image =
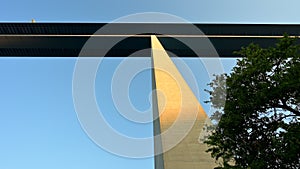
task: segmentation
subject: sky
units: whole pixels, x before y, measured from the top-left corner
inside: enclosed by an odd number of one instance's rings
[[[105,22],[109,22],[121,17],[131,14],[146,12],[159,12],[172,14],[183,18],[190,22],[209,23],[300,23],[300,18],[298,17],[300,14],[299,8],[300,2],[297,0],[291,0],[287,1],[279,0],[213,0],[206,1],[202,0],[189,0],[185,1],[179,0],[150,0],[112,0],[108,1],[90,0],[66,0],[62,1],[58,0],[29,0],[25,1],[19,0],[3,0],[1,4],[0,21],[23,21],[28,22],[33,18],[38,21],[49,22]]]
[[[87,168],[91,169],[102,168],[117,169],[121,168],[140,169],[153,169],[153,158],[134,159],[117,156],[101,148],[88,137],[81,126],[74,108],[72,92],[72,83],[73,73],[76,63],[76,58],[9,58],[1,57],[0,63],[0,168],[11,169],[78,169]],[[73,1],[69,0],[61,1],[30,0],[26,1],[14,0],[1,2],[0,22],[30,22],[32,18],[39,22],[110,22],[127,15],[146,12],[160,12],[175,15],[193,23],[300,23],[300,12],[299,8],[300,2],[296,0],[283,1],[277,0],[229,0],[223,1],[217,0],[205,1],[197,0],[183,1],[175,0],[153,1],[138,0],[113,0],[109,1],[83,0]],[[110,123],[111,127],[122,134],[138,138],[152,136],[152,124],[136,124],[122,118],[114,106],[110,91],[113,74],[123,58],[105,59],[97,74],[95,95],[106,120]],[[149,101],[149,94],[151,90],[151,73],[148,69],[139,73],[133,78],[129,88],[129,97],[132,105],[141,111],[147,110],[151,105]],[[203,91],[209,79],[201,62],[190,59],[184,59],[184,61],[192,71],[201,90],[198,98],[206,111],[209,112],[209,106],[203,103],[209,96]],[[235,63],[235,58],[222,60],[225,72],[229,72]],[[150,59],[139,60],[150,65]]]
[[[78,58],[5,58],[0,58],[0,75],[1,79],[0,86],[0,133],[1,137],[0,142],[0,168],[11,169],[16,169],[20,168],[29,169],[37,169],[41,168],[48,169],[78,169],[87,168],[91,169],[102,168],[118,169],[123,168],[138,169],[142,168],[147,169],[153,169],[153,165],[154,161],[152,157],[137,159],[121,157],[111,153],[101,148],[97,145],[89,138],[81,127],[74,108],[72,90],[73,72]],[[105,58],[99,67],[95,81],[95,93],[98,105],[106,120],[110,124],[111,128],[126,136],[137,138],[152,137],[152,123],[144,123],[146,124],[135,123],[122,117],[115,107],[111,93],[114,74],[122,62],[126,58]],[[144,111],[150,108],[149,95],[152,89],[151,82],[151,69],[147,69],[139,72],[133,78],[130,83],[128,94],[131,102],[134,107],[140,111]],[[209,81],[208,75],[204,67],[198,58],[183,60],[193,73],[200,89],[204,89]],[[203,90],[199,90],[198,98],[206,111],[209,112],[209,105],[202,103],[207,100],[208,96]],[[229,72],[235,63],[234,59],[222,59],[225,72]],[[133,58],[132,63],[139,64],[150,65],[150,58]],[[177,59],[173,60],[185,78],[186,77],[184,72]],[[118,83],[116,87],[126,90],[126,86]],[[109,140],[112,144],[117,144],[117,140]],[[126,76],[126,71],[123,70],[120,76]],[[132,149],[136,149],[133,145]],[[192,82],[187,80],[188,83]]]

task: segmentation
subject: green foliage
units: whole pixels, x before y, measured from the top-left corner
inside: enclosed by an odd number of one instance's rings
[[[266,49],[254,44],[245,47],[235,53],[243,57],[237,63],[230,75],[220,75],[208,85],[213,89],[209,92],[211,96],[209,101],[217,111],[213,116],[213,119],[217,119],[223,114],[219,121],[218,126],[209,138],[205,142],[211,147],[207,150],[216,160],[221,159],[222,163],[219,168],[232,169],[287,169],[300,168],[300,63],[299,46],[294,44],[297,39],[286,36],[278,41],[275,47],[266,48]]]

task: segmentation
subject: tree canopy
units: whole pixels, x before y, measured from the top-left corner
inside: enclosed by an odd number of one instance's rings
[[[300,66],[300,62],[299,47],[296,43],[297,39],[289,37],[286,35],[273,47],[263,48],[253,43],[235,53],[241,56],[236,65],[230,74],[217,75],[213,81],[209,84],[212,90],[208,91],[211,96],[209,101],[216,110],[216,113],[211,117],[216,118],[220,117],[219,124],[205,142],[210,146],[208,150],[215,159],[223,161],[218,168],[273,169],[287,169],[300,168]]]

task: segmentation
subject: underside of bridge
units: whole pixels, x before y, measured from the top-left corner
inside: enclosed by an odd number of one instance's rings
[[[95,48],[85,48],[88,52],[88,56],[103,57],[101,56],[116,57],[126,57],[135,52],[151,48],[151,42],[150,35],[155,34],[166,50],[179,57],[199,57],[197,54],[206,50],[200,47],[204,40],[208,39],[214,47],[220,57],[236,57],[231,53],[251,43],[257,43],[263,47],[267,47],[272,45],[285,33],[291,36],[298,36],[300,33],[300,25],[268,24],[190,24],[176,23],[172,24],[154,23],[112,23],[108,24],[102,23],[0,23],[0,56],[9,56],[14,57],[18,56],[45,57],[78,57],[87,40],[91,37],[99,41],[100,45]],[[204,52],[201,57],[217,57]],[[198,46],[196,49],[191,50],[187,43]],[[108,51],[106,44],[110,42],[117,42],[112,46],[110,46]],[[140,57],[149,57],[149,53],[143,53]]]

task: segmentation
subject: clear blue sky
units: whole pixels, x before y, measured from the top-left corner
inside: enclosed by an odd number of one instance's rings
[[[300,4],[299,0],[290,0],[286,1],[280,0],[211,0],[207,1],[201,0],[190,0],[186,1],[178,0],[151,0],[111,0],[107,1],[87,0],[63,0],[29,0],[25,1],[19,0],[6,0],[1,2],[0,21],[30,21],[33,17],[38,21],[82,21],[86,22],[90,21],[103,22],[108,22],[123,16],[130,14],[144,12],[161,12],[173,14],[186,19],[191,22],[209,22],[226,23],[230,22],[239,23],[300,23],[300,12],[299,8]]]
[[[153,169],[153,158],[135,159],[120,157],[107,152],[100,148],[89,139],[82,129],[79,123],[74,109],[72,97],[72,79],[76,58],[0,58],[0,75],[1,79],[0,88],[0,133],[1,137],[0,142],[0,168],[11,169],[37,169],[41,168],[46,169],[78,169],[87,168],[91,169],[102,168],[118,169],[120,168],[141,169]],[[106,119],[111,124],[112,128],[125,135],[137,138],[152,137],[152,123],[138,124],[124,119],[115,109],[110,93],[113,74],[123,59],[119,58],[111,59],[107,58],[101,64],[96,80],[96,94],[99,106]],[[149,97],[151,89],[151,75],[150,70],[145,70],[135,76],[130,85],[129,96],[133,105],[138,109],[142,111],[150,108]],[[207,88],[206,85],[209,81],[208,76],[204,68],[199,59],[185,59],[185,61],[196,77],[199,88]],[[225,71],[228,73],[235,62],[233,58],[223,60]],[[202,102],[209,96],[200,89],[201,102],[206,110],[210,107]],[[142,60],[150,65],[150,58],[145,58],[137,61],[138,65]],[[118,87],[124,87],[122,83]]]
[[[72,77],[76,59],[72,58],[0,58],[0,169],[82,169],[86,168],[91,169],[101,168],[118,169],[122,168],[139,169],[153,169],[153,158],[139,159],[131,159],[117,156],[107,152],[100,148],[89,139],[80,126],[74,109],[72,97]],[[29,22],[33,18],[39,22],[109,22],[126,15],[143,12],[163,12],[179,16],[191,22],[208,23],[300,23],[300,2],[296,0],[285,1],[273,0],[249,0],[245,1],[237,0],[229,0],[223,1],[217,0],[205,1],[193,0],[189,1],[169,0],[160,1],[128,0],[113,0],[109,1],[83,0],[74,1],[68,0],[62,1],[54,0],[50,1],[34,0],[23,1],[17,0],[8,0],[1,3],[0,22]],[[121,133],[134,137],[152,136],[152,124],[133,124],[118,117],[117,112],[113,106],[111,99],[104,99],[107,101],[102,109],[106,112],[105,116],[112,126]],[[151,89],[150,71],[144,71],[136,76],[132,82],[129,94],[133,105],[142,110],[149,108],[149,93]],[[121,59],[108,59],[101,69],[106,72],[105,76],[97,76],[96,83],[97,83],[96,94],[97,98],[110,97],[109,91],[111,75],[121,60]],[[186,59],[186,63],[194,73],[200,88],[204,88],[209,81],[201,63]],[[234,59],[224,60],[225,72],[229,72],[235,62]],[[201,102],[206,110],[210,108],[202,102],[208,96],[200,89]]]

